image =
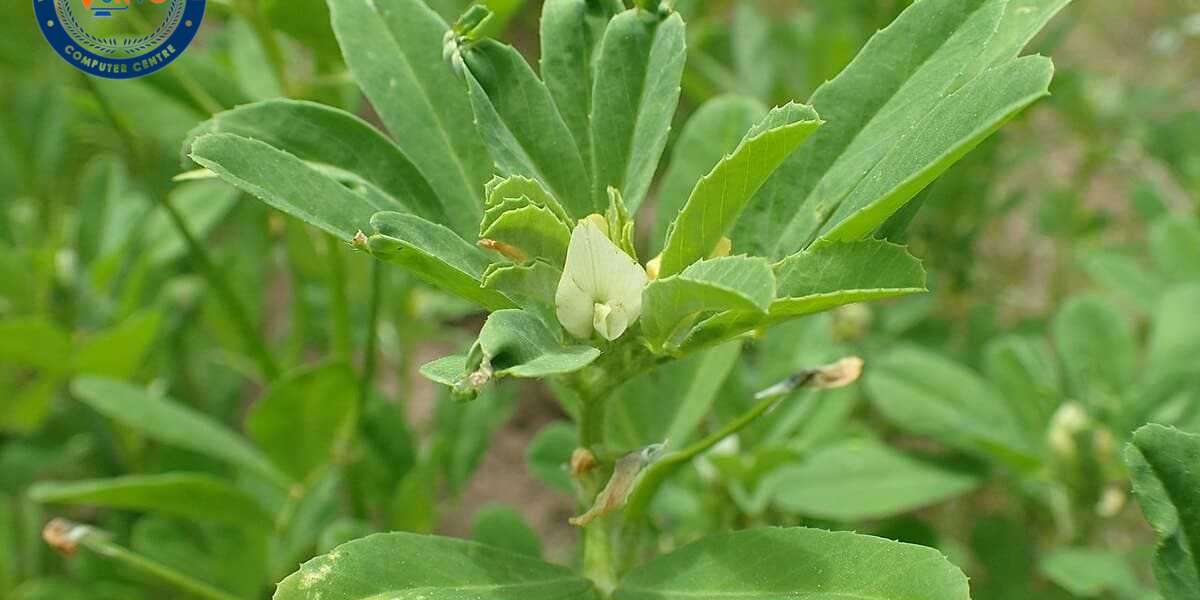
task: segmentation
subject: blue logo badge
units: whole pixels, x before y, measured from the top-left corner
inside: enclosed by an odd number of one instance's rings
[[[128,79],[148,75],[165,67],[181,55],[194,38],[204,16],[206,0],[34,0],[34,9],[41,31],[51,46],[70,64],[88,74],[111,79]]]

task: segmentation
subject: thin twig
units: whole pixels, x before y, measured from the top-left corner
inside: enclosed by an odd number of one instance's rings
[[[47,524],[43,530],[43,539],[52,547],[67,556],[73,555],[81,546],[99,555],[123,564],[146,575],[170,584],[192,595],[213,600],[240,600],[236,597],[169,567],[138,554],[112,542],[107,534],[95,528],[62,519],[54,519]]]

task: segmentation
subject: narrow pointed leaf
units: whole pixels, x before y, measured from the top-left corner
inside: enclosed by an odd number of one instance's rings
[[[785,512],[819,518],[848,522],[891,517],[938,503],[970,491],[982,483],[981,478],[976,474],[905,455],[875,441],[856,440],[837,444],[816,452],[797,465],[778,470],[764,484],[770,491],[774,506]]]
[[[763,187],[734,234],[742,250],[770,256],[786,255],[805,247],[819,232],[840,223],[830,219],[841,203],[865,177],[876,177],[876,187],[888,180],[887,193],[895,190],[894,182],[916,180],[930,165],[906,164],[918,170],[906,173],[898,170],[905,148],[950,159],[963,144],[929,117],[942,100],[990,66],[1009,62],[1048,19],[1065,3],[1061,0],[925,0],[911,4],[889,27],[877,33],[839,76],[821,86],[811,99],[814,107],[828,123],[812,141],[789,159]],[[991,76],[978,92],[993,104],[1004,96],[1020,96],[1022,92],[1038,95],[1045,89],[1015,89],[1033,81],[1007,82]],[[960,110],[977,112],[980,120],[966,131],[977,132],[1009,115],[988,114],[971,105],[953,101],[938,110],[946,116]],[[942,144],[942,148],[916,146],[917,137],[911,133],[932,128],[921,141]],[[877,167],[889,152],[897,155],[886,173]],[[883,195],[859,199],[869,204]]]
[[[651,255],[655,255],[661,251],[666,238],[668,227],[685,204],[695,184],[727,155],[734,150],[748,130],[765,116],[768,109],[756,100],[740,96],[728,95],[715,98],[701,105],[684,126],[677,141],[673,145],[669,165],[657,194],[656,216]]]
[[[377,600],[385,598],[425,598],[429,600],[449,600],[470,598],[480,600],[597,600],[592,584],[564,567],[548,564],[537,559],[476,543],[448,538],[407,533],[388,533],[374,535],[347,543],[302,565],[300,570],[282,581],[273,596],[274,600]]]
[[[265,529],[273,523],[271,515],[253,498],[222,480],[208,475],[184,473],[168,473],[157,475],[135,475],[106,479],[38,483],[29,490],[29,497],[36,502],[51,504],[77,505],[153,512],[205,522],[229,523]]]
[[[736,598],[740,600],[775,600],[780,598],[879,600],[969,600],[967,578],[937,550],[853,533],[799,528],[764,528],[710,536],[653,560],[629,573],[620,583],[613,600],[685,600],[699,598]]]
[[[401,208],[436,223],[453,224],[457,221],[451,213],[455,207],[443,203],[424,176],[397,145],[365,121],[342,110],[310,102],[279,99],[243,106],[218,114],[192,131],[190,141],[209,133],[228,133],[257,140],[294,155],[304,161],[328,166],[359,178],[396,202],[393,210]],[[465,236],[474,235],[474,223],[458,233]]]
[[[1154,573],[1164,597],[1173,600],[1200,597],[1200,476],[1195,469],[1200,462],[1200,436],[1154,424],[1143,426],[1134,434],[1132,443],[1126,448],[1125,459],[1130,468],[1134,492],[1148,521],[1158,534],[1160,541],[1154,563]]]
[[[643,331],[652,345],[660,347],[684,333],[681,329],[691,324],[693,320],[702,313],[720,311],[750,311],[765,315],[775,296],[775,278],[766,259],[754,257],[737,256],[712,259],[695,263],[679,274],[651,282],[643,291]]]
[[[1136,377],[1137,351],[1133,330],[1117,306],[1100,296],[1081,295],[1069,299],[1054,317],[1051,328],[1055,345],[1064,368],[1065,375],[1073,397],[1098,409],[1105,404],[1105,400],[1116,398]]]
[[[482,278],[489,262],[483,251],[468,243],[448,229],[415,216],[392,212],[383,212],[374,215],[369,221],[377,234],[371,236],[368,243],[372,254],[380,259],[401,265],[429,284],[479,304],[490,309],[512,308],[513,303],[499,292],[481,287]]]
[[[1048,89],[1053,73],[1051,60],[1038,56],[1029,56],[993,67],[947,97],[917,123],[912,130],[889,145],[891,149],[879,162],[839,203],[826,225],[822,227],[819,239],[829,241],[853,241],[867,237],[934,180],[1015,115],[1049,93]]]
[[[576,142],[583,163],[590,176],[592,167],[592,136],[590,120],[594,74],[594,58],[608,21],[615,12],[621,10],[619,1],[609,0],[598,2],[591,0],[548,0],[542,7],[540,30],[541,51],[540,56],[540,73],[563,119]]]
[[[927,436],[948,446],[986,458],[998,460],[1019,469],[1036,465],[1028,435],[1005,402],[988,383],[973,372],[937,355],[911,347],[901,347],[872,362],[864,376],[865,388],[876,409],[895,425],[914,433]]]
[[[685,205],[672,225],[664,248],[660,276],[669,276],[679,272],[694,262],[708,256],[722,237],[727,235],[746,205],[773,172],[821,123],[816,113],[809,107],[792,103],[774,109],[748,132],[735,150],[720,161],[712,171],[698,182]]]
[[[356,421],[358,387],[353,371],[344,363],[332,363],[296,371],[273,383],[265,396],[254,405],[246,419],[246,432],[272,461],[298,481],[304,481],[318,469],[333,462],[338,444],[345,441]]]
[[[775,266],[778,284],[777,299],[771,306],[771,318],[797,317],[847,304],[896,297],[925,292],[925,273],[920,261],[909,254],[904,247],[877,239],[853,243],[835,244],[798,253],[783,260]]]
[[[202,135],[192,143],[190,156],[194,161],[217,174],[222,179],[273,207],[329,233],[344,241],[350,241],[357,232],[367,227],[374,212],[391,208],[370,195],[356,193],[341,183],[291,154],[273,147],[264,142],[228,133]]]
[[[595,211],[589,195],[589,179],[576,143],[545,86],[515,49],[491,40],[483,40],[461,50],[466,67],[465,72],[476,121],[498,170],[505,175],[521,175],[538,180],[577,218]]]
[[[171,400],[150,395],[144,389],[110,379],[82,377],[75,380],[72,390],[79,399],[90,407],[153,440],[213,457],[235,466],[266,476],[268,480],[282,485],[291,482],[263,454],[229,429],[206,416]]]
[[[665,147],[680,94],[680,86],[686,55],[685,26],[677,12],[664,18],[655,12],[635,8],[620,13],[609,22],[598,53],[594,88],[592,94],[591,121],[594,150],[595,182],[593,191],[598,207],[607,199],[606,190],[611,186],[620,190],[630,211],[636,211],[648,191]]]
[[[474,126],[465,86],[442,58],[443,36],[449,27],[421,0],[328,0],[333,27],[349,69],[403,152],[427,178],[452,221],[446,224],[456,231],[470,233],[480,220],[482,187],[492,172],[486,149]]]
[[[734,311],[718,314],[698,324],[681,347],[683,351],[688,352],[726,340],[759,327],[821,312],[849,304],[892,298],[925,292],[925,273],[919,260],[909,255],[904,248],[884,241],[870,240],[856,243],[832,244],[800,252],[777,263],[774,268],[777,284],[776,298],[771,304],[767,318],[755,312]]]

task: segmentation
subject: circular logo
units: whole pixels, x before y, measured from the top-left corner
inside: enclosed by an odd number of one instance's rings
[[[35,14],[42,32],[49,43],[68,63],[88,74],[111,79],[128,79],[144,76],[162,69],[179,57],[195,36],[205,12],[206,0],[34,0]]]

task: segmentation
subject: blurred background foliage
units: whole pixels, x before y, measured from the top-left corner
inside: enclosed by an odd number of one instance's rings
[[[165,587],[89,552],[67,562],[43,546],[39,531],[50,516],[65,515],[97,525],[135,551],[241,598],[265,597],[271,584],[314,553],[374,530],[397,529],[471,536],[569,562],[574,557],[569,482],[561,468],[575,441],[552,394],[532,386],[502,387],[468,405],[444,401],[414,373],[417,365],[466,344],[481,321],[471,308],[355,256],[352,250],[203,176],[181,174],[179,147],[190,128],[220,110],[278,95],[315,100],[373,116],[346,73],[323,0],[213,0],[199,39],[174,66],[145,79],[116,82],[84,77],[46,47],[25,4],[0,22],[0,599],[158,598]],[[851,390],[792,398],[770,418],[712,453],[661,497],[653,512],[668,547],[717,528],[799,523],[862,531],[939,547],[971,575],[975,598],[1154,598],[1149,570],[1154,538],[1131,500],[1120,454],[1133,428],[1151,419],[1200,433],[1200,85],[1200,4],[1194,0],[1076,2],[1053,22],[1033,48],[1056,59],[1054,92],[936,182],[882,232],[925,260],[932,292],[925,297],[812,317],[733,350],[721,349],[630,383],[615,407],[613,437],[633,447],[662,439],[678,406],[710,408],[702,429],[741,413],[756,391],[801,368],[857,352],[868,360],[866,380]],[[809,96],[908,4],[902,0],[678,0],[689,27],[689,56],[680,111],[658,195],[664,205],[679,191],[671,175],[732,146],[764,107]],[[300,483],[279,491],[221,458],[223,450],[148,435],[100,406],[90,376],[128,380],[117,396],[131,404],[162,399],[209,425],[241,432],[268,458],[303,449],[309,459],[289,466]],[[122,476],[153,477],[181,471],[211,475],[279,515],[266,532],[168,506],[151,492],[120,499],[68,483]],[[491,32],[535,57],[540,2],[492,0]],[[430,0],[450,20],[466,6],[457,0]]]

